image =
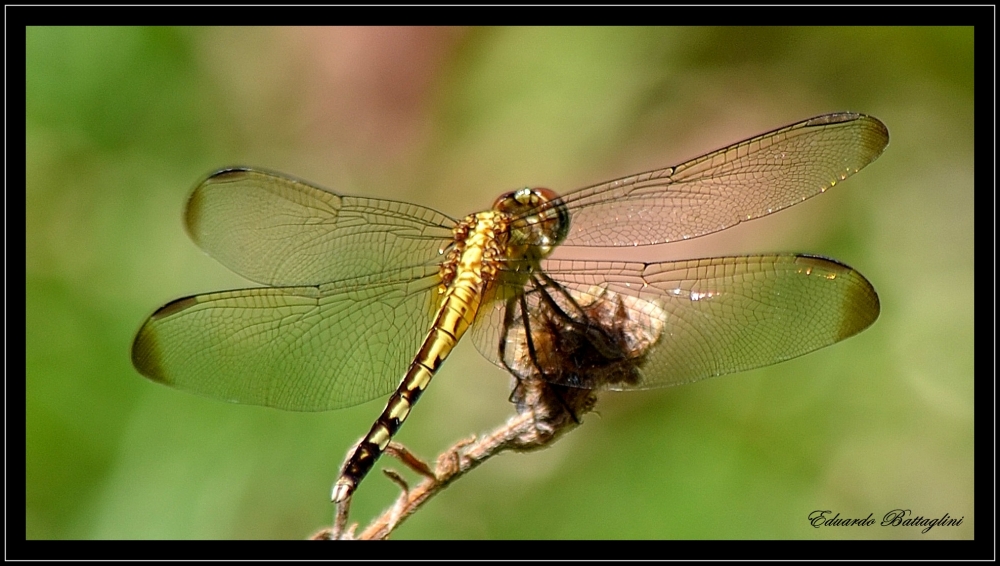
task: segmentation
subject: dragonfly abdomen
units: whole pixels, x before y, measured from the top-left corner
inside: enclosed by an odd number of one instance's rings
[[[501,214],[486,212],[467,218],[454,231],[465,235],[464,241],[457,242],[448,259],[442,266],[442,296],[434,322],[396,391],[390,398],[385,408],[344,466],[333,489],[332,500],[338,502],[346,500],[382,454],[441,365],[474,321],[488,289],[496,282],[496,268],[483,260],[499,253],[505,243],[498,242],[499,224],[506,222]]]

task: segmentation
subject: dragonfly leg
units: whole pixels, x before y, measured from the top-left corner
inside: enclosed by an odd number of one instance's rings
[[[609,360],[620,359],[624,357],[620,348],[602,324],[591,324],[591,319],[584,307],[561,285],[556,282],[543,272],[539,272],[534,275],[542,279],[542,284],[533,278],[534,284],[555,316],[561,317],[568,324],[585,336],[590,344],[603,356]],[[562,296],[577,314],[578,318],[571,316],[543,289],[552,287]]]
[[[581,423],[576,411],[568,404],[562,391],[564,387],[555,383],[554,377],[547,374],[538,359],[538,352],[534,343],[533,331],[532,331],[527,300],[523,293],[519,298],[522,320],[525,329],[526,343],[529,357],[538,374],[535,379],[548,383],[547,387],[552,396],[557,400],[562,409],[566,411],[577,425]],[[548,304],[554,305],[555,301],[550,297],[544,287],[539,285],[538,281],[533,279],[536,290],[543,296]],[[511,397],[515,396],[515,391]]]
[[[532,333],[530,319],[528,311],[528,306],[524,294],[520,294],[518,298],[520,305],[522,324],[524,325],[526,346],[528,351],[528,356],[538,373],[538,377],[547,381],[547,374],[538,361],[537,354]]]
[[[513,324],[513,318],[514,298],[509,298],[504,309],[504,317],[501,334],[498,345],[499,358],[505,369],[519,381],[524,378],[519,371],[514,369],[508,361],[506,353],[507,347],[507,343],[510,329]]]

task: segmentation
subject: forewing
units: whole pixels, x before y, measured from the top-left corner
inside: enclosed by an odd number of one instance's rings
[[[401,202],[341,195],[287,176],[245,168],[231,168],[214,173],[197,186],[189,198],[185,213],[185,225],[192,239],[213,257],[237,273],[259,283],[275,286],[315,285],[373,274],[387,269],[440,262],[439,252],[451,239],[452,219],[428,208]]]
[[[381,275],[378,281],[363,278],[350,282],[317,286],[255,288],[193,296],[170,302],[151,316],[141,328],[131,348],[134,367],[151,380],[221,400],[301,411],[318,411],[354,405],[388,393],[396,387],[430,325],[439,277],[436,267],[399,270]]]
[[[570,231],[563,246],[630,246],[662,243],[691,238],[725,229],[741,222],[770,214],[823,192],[852,175],[876,159],[888,144],[888,130],[879,120],[862,114],[840,113],[820,116],[767,133],[713,152],[677,166],[634,175],[565,194],[562,198],[570,213]]]

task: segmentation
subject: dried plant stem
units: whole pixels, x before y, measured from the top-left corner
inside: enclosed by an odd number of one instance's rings
[[[477,467],[489,458],[513,446],[517,437],[525,433],[532,425],[532,414],[516,415],[503,426],[480,439],[463,440],[447,450],[438,457],[433,477],[427,478],[408,491],[404,490],[390,509],[377,518],[357,537],[362,540],[384,539],[404,520],[415,512],[426,502],[453,482]]]
[[[421,506],[452,483],[490,458],[507,450],[521,452],[544,448],[562,435],[580,424],[578,416],[592,409],[596,399],[592,391],[554,386],[536,381],[523,381],[517,387],[514,396],[519,412],[501,426],[486,435],[461,440],[438,456],[433,470],[399,443],[390,443],[387,452],[426,478],[409,489],[395,472],[389,478],[402,486],[402,491],[394,503],[354,538],[353,533],[356,525],[346,528],[348,500],[341,504],[334,529],[325,529],[312,537],[321,539],[336,538],[367,540],[385,539],[407,518],[417,511]]]

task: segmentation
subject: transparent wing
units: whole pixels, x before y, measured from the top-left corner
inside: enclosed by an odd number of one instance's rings
[[[189,198],[185,213],[185,225],[192,239],[213,257],[240,275],[259,283],[276,286],[313,285],[363,276],[402,266],[422,265],[440,261],[439,250],[450,241],[454,220],[433,210],[409,203],[341,195],[284,175],[245,168],[230,168],[214,173],[197,186]]]
[[[662,243],[691,238],[725,229],[741,222],[763,216],[790,206],[829,189],[875,160],[888,144],[888,130],[879,120],[862,114],[839,113],[820,116],[767,133],[713,152],[677,166],[634,175],[568,193],[561,198],[570,212],[570,231],[563,246],[630,246]]]
[[[258,288],[205,294],[172,301],[153,314],[141,328],[131,348],[134,367],[151,380],[221,400],[301,411],[327,410],[354,405],[394,391],[432,322],[434,291],[440,281],[436,265],[384,273],[377,277],[319,286]]]
[[[481,353],[491,361],[524,375],[541,373],[544,379],[558,384],[599,389],[640,389],[680,384],[769,365],[830,345],[864,330],[877,319],[880,308],[876,292],[862,274],[836,261],[807,255],[760,255],[646,264],[621,262],[549,260],[544,272],[565,290],[534,284],[524,295],[530,330],[526,333],[521,301],[497,304],[483,316],[490,319],[490,327],[477,328],[472,335]],[[535,357],[531,356],[527,339],[530,335]]]

